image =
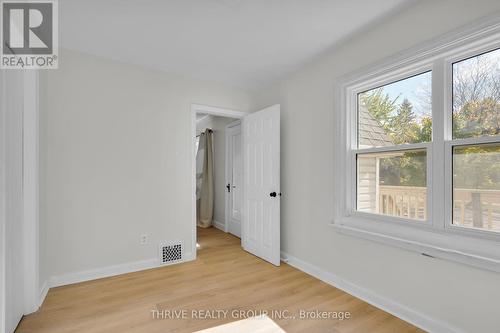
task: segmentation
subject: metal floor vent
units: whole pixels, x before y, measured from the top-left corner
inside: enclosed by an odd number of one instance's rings
[[[161,262],[164,263],[174,263],[182,260],[182,243],[180,242],[177,242],[173,243],[165,243],[160,245],[160,254]]]

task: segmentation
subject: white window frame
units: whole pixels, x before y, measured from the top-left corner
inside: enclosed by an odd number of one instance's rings
[[[455,261],[495,271],[500,272],[500,232],[461,227],[452,224],[452,146],[500,142],[500,136],[452,140],[452,63],[500,48],[500,19],[494,18],[480,24],[476,24],[407,51],[405,53],[341,78],[336,83],[335,95],[336,99],[335,121],[338,138],[335,153],[336,158],[335,211],[333,225],[339,232],[385,243],[416,251],[431,256]],[[358,93],[394,82],[432,70],[432,142],[398,145],[387,147],[357,149],[357,103]],[[357,211],[356,207],[357,167],[356,154],[415,149],[427,149],[427,219],[424,221]]]
[[[432,63],[425,63],[407,67],[403,71],[399,71],[380,77],[347,87],[345,93],[348,100],[345,106],[345,110],[349,110],[351,115],[349,125],[351,129],[350,139],[350,164],[347,170],[352,170],[354,174],[348,175],[351,180],[351,200],[347,202],[348,208],[352,216],[355,216],[398,223],[404,223],[411,224],[417,227],[425,227],[432,223],[428,213],[425,221],[358,211],[356,210],[357,202],[357,155],[393,151],[422,150],[426,150],[427,172],[427,185],[432,181],[432,158],[431,154],[432,146],[431,142],[408,144],[402,144],[389,146],[368,148],[357,148],[358,144],[358,97],[360,93],[390,84],[417,75],[432,71]],[[427,186],[427,202],[428,212],[431,212],[432,198],[432,190]]]

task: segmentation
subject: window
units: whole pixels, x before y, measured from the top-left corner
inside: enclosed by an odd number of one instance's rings
[[[430,71],[363,92],[358,94],[358,148],[389,146],[412,143],[430,142],[432,131],[431,92],[431,72]]]
[[[487,136],[496,136],[500,135],[500,49],[492,51],[457,62],[453,64],[453,139]]]
[[[418,220],[427,220],[427,197],[426,150],[405,150],[376,153],[357,154],[357,211],[396,216]]]
[[[339,85],[338,128],[340,147],[346,147],[337,150],[338,169],[336,190],[338,203],[334,225],[344,232],[391,243],[432,255],[500,271],[500,25],[465,35],[460,33],[455,41],[432,42],[433,48],[408,52],[389,65],[374,66],[372,70],[345,77]]]
[[[479,145],[457,146],[453,147],[453,224],[464,227],[468,227],[484,229],[494,231],[500,231],[500,144],[486,144],[484,145]]]
[[[410,150],[404,145],[425,143],[432,141],[431,78],[431,72],[429,71],[357,94],[357,144],[358,148],[356,152],[357,162],[357,211],[388,215],[423,221],[427,219],[427,160],[426,147],[421,145],[419,150]],[[375,153],[371,148],[378,148]]]
[[[453,162],[453,224],[460,227],[475,228],[500,232],[500,140],[495,139],[500,135],[500,48],[453,63],[453,135],[452,148]],[[492,138],[495,143],[480,141],[485,137]],[[468,139],[465,145],[460,145],[461,139]]]

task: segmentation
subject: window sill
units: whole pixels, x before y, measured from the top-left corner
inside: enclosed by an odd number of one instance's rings
[[[387,245],[394,246],[433,257],[452,261],[496,272],[500,272],[500,247],[497,241],[460,234],[454,234],[430,228],[417,228],[413,225],[406,225],[384,222],[381,223],[377,215],[377,221],[364,217],[350,216],[337,219],[331,226],[335,228],[340,234],[352,236],[381,243]]]

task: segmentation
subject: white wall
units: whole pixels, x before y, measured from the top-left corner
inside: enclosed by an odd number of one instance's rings
[[[333,148],[335,144],[334,121],[334,81],[340,76],[404,50],[414,45],[500,10],[500,1],[420,1],[401,13],[365,30],[363,34],[351,38],[278,84],[263,91],[259,105],[264,106],[280,102],[282,111],[282,171],[281,228],[282,250],[323,270],[422,314],[455,327],[457,331],[478,332],[498,332],[498,310],[500,306],[500,275],[447,261],[434,259],[396,248],[338,234],[332,227],[334,194],[333,187],[334,165]]]
[[[182,240],[188,252],[191,248],[192,213],[191,200],[191,102],[245,111],[250,109],[251,96],[247,92],[214,84],[182,78],[67,50],[61,50],[59,69],[47,72],[47,109],[41,122],[46,139],[42,141],[41,154],[45,154],[44,167],[44,184],[41,188],[44,198],[43,219],[47,229],[48,276],[58,276],[120,264],[157,258],[158,243],[167,240]],[[140,236],[143,232],[149,234],[149,244],[140,246]]]

